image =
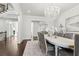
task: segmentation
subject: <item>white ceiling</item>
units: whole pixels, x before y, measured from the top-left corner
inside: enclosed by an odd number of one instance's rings
[[[14,9],[11,3],[8,3],[8,10],[2,13],[0,13],[0,19],[8,20],[17,21],[18,19],[18,14]]]
[[[18,19],[18,14],[14,11],[12,11],[8,10],[7,12],[0,14],[0,19],[9,20],[17,21]]]
[[[21,9],[22,13],[26,15],[35,16],[44,16],[44,10],[49,6],[56,6],[60,8],[61,9],[61,13],[62,13],[74,7],[75,6],[79,5],[78,3],[19,3],[20,8],[18,9]],[[0,19],[4,19],[5,18],[10,19],[8,18],[13,19],[17,19],[18,15],[13,8],[14,7],[10,4],[9,3],[10,6],[9,11],[4,14],[0,14]]]
[[[20,3],[20,6],[23,14],[34,16],[44,16],[44,12],[45,8],[47,8],[49,6],[56,6],[60,8],[61,9],[61,13],[62,13],[72,8],[77,5],[79,5],[79,3]]]

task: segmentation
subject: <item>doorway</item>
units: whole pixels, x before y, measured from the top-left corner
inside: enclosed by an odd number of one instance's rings
[[[31,30],[32,36],[32,40],[38,40],[38,33],[40,29],[40,21],[32,21],[31,24]]]

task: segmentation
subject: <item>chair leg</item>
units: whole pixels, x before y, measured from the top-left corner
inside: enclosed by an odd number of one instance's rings
[[[46,57],[48,55],[46,50]]]

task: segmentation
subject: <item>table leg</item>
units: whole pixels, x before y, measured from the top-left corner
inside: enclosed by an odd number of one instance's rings
[[[59,46],[55,45],[55,56],[58,56],[58,47]]]

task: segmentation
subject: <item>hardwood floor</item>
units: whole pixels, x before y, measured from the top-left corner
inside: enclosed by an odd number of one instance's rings
[[[16,43],[15,39],[11,37],[11,40],[9,41],[7,41],[6,45],[7,44],[5,49],[5,42],[6,41],[0,41],[0,56],[22,56],[27,42],[29,40],[24,40],[19,44],[15,45]]]
[[[4,56],[8,54],[7,53],[5,47],[5,42],[4,41],[0,41],[0,56]]]

